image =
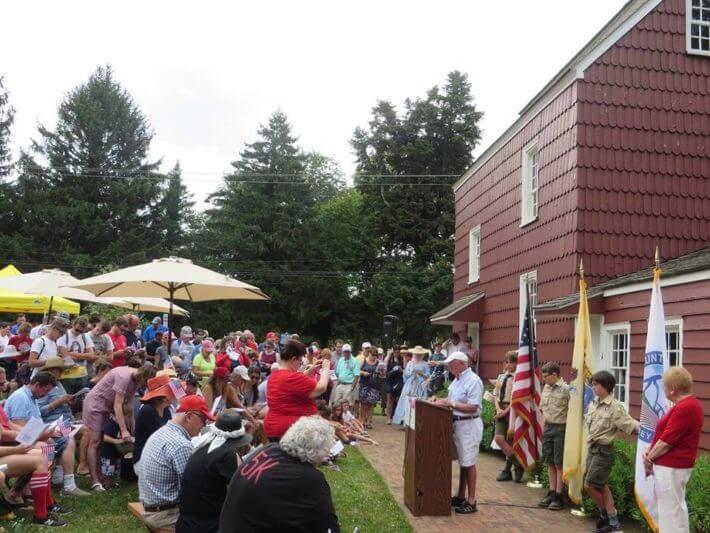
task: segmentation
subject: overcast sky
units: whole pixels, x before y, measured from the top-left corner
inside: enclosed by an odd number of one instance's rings
[[[482,123],[483,139],[477,154],[496,139],[516,117],[518,112],[624,4],[626,0],[550,0],[388,1],[208,2],[147,1],[97,2],[9,0],[2,4],[3,21],[0,36],[0,75],[4,75],[17,116],[12,136],[16,149],[27,146],[39,123],[54,128],[57,106],[67,91],[86,80],[97,65],[112,64],[117,80],[130,92],[156,132],[152,147],[152,158],[163,158],[165,171],[179,159],[186,183],[199,201],[215,189],[244,144],[255,139],[257,129],[277,107],[286,112],[303,149],[314,149],[334,157],[349,176],[355,168],[349,142],[355,126],[368,124],[371,108],[379,98],[401,104],[404,98],[423,96],[429,87],[443,82],[448,71],[457,69],[469,74],[476,106],[485,113]]]

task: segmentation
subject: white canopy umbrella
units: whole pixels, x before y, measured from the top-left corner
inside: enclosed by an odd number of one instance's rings
[[[60,297],[108,305],[115,305],[109,298],[100,298],[85,290],[67,287],[66,285],[80,281],[68,273],[57,269],[45,269],[35,272],[22,274],[0,279],[0,288],[8,289],[27,294],[41,294],[50,297],[48,315],[52,309],[52,302],[54,297]]]
[[[113,298],[93,297],[102,300],[106,300],[108,305],[129,309],[140,312],[168,312],[170,308],[170,302],[163,298],[149,298],[133,297]],[[173,304],[173,314],[181,316],[189,316],[189,312],[185,309],[177,305]]]
[[[189,300],[194,302],[231,299],[246,300],[269,300],[268,296],[257,287],[242,282],[227,276],[194,264],[191,260],[175,257],[169,257],[154,260],[150,263],[129,267],[76,282],[66,284],[70,287],[83,289],[97,296],[122,298],[145,297],[157,297],[168,298],[170,305],[170,323],[172,319],[174,299]]]

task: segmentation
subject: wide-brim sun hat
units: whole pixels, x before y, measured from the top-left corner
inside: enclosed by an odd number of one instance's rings
[[[147,385],[148,390],[140,400],[143,402],[159,397],[172,398],[173,394],[169,386],[170,382],[170,376],[166,374],[161,374],[148,380]]]
[[[419,345],[416,346],[407,350],[407,352],[412,354],[415,355],[421,355],[428,354],[430,351],[426,349]]]

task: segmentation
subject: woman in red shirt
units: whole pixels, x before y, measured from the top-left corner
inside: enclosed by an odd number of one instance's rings
[[[16,335],[11,336],[9,340],[9,345],[13,345],[21,355],[16,358],[6,368],[8,381],[14,379],[18,365],[28,360],[32,341],[30,334],[32,327],[30,323],[24,321],[19,327]]]
[[[269,378],[267,390],[267,403],[269,410],[264,422],[266,434],[270,441],[274,442],[279,440],[294,422],[303,416],[308,416],[317,414],[315,398],[322,394],[327,388],[329,378],[330,360],[320,360],[302,372],[298,372],[302,359],[306,352],[306,346],[298,340],[289,340],[282,350],[279,363],[280,369],[272,372]],[[317,382],[311,374],[320,369],[321,373]]]
[[[656,476],[656,492],[659,521],[660,532],[689,532],[688,510],[685,499],[687,485],[695,463],[704,416],[703,409],[696,397],[692,395],[692,377],[689,371],[681,367],[672,367],[664,372],[663,381],[666,398],[674,404],[658,422],[654,437],[643,458],[647,472]]]

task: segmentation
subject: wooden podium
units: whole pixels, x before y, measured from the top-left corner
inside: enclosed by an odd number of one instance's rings
[[[453,443],[453,430],[452,411],[448,408],[417,399],[413,414],[409,420],[405,417],[404,495],[404,502],[414,516],[449,516],[451,512],[451,493],[452,477],[451,454]],[[414,429],[407,423],[414,424]]]

